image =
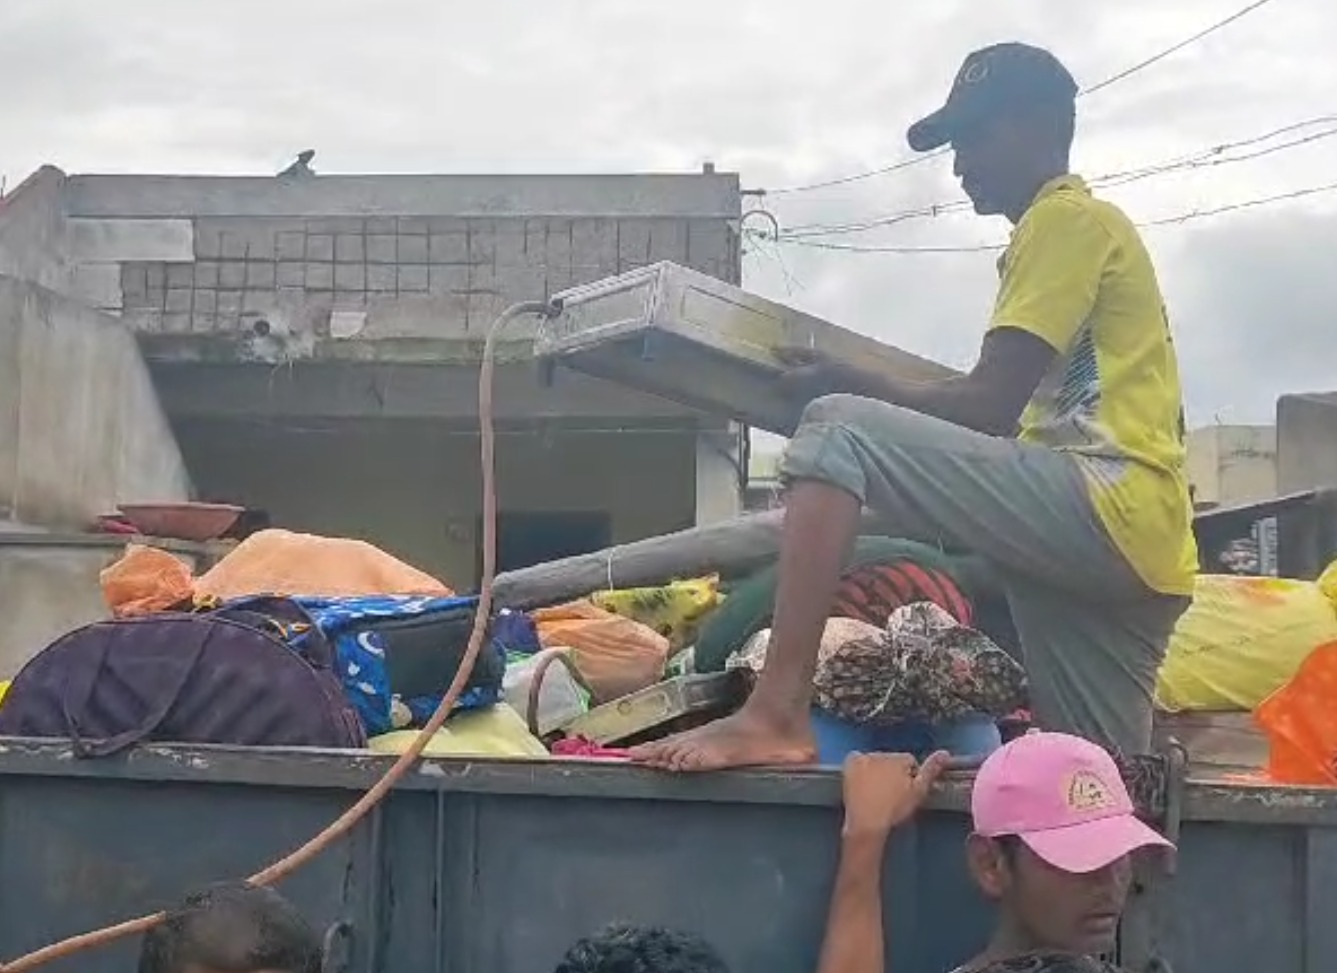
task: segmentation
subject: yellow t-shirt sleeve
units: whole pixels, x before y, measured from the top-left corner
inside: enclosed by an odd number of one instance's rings
[[[1073,201],[1053,198],[1041,201],[1022,221],[1003,260],[1000,288],[989,328],[1012,327],[1032,333],[1063,354],[1095,306],[1100,284],[1116,245],[1112,236],[1095,216]]]

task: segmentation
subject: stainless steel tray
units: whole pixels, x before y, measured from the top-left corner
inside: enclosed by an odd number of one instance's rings
[[[712,673],[683,676],[669,679],[643,690],[596,707],[563,726],[561,731],[567,736],[577,736],[601,744],[612,744],[632,738],[685,716],[713,711],[721,711],[731,703],[739,701],[741,684],[737,673]]]
[[[774,352],[785,347],[810,348],[844,362],[906,380],[938,379],[955,373],[946,367],[759,296],[699,272],[664,262],[556,294],[563,312],[539,328],[534,350],[539,359],[655,394],[684,405],[781,434],[791,433],[797,417],[794,406],[779,395],[774,380],[784,369]]]

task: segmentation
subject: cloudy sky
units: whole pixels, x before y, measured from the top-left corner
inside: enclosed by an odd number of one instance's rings
[[[485,0],[327,0],[315,5],[266,0],[2,0],[0,24],[0,169],[12,184],[45,161],[75,172],[273,173],[300,148],[314,145],[320,172],[694,171],[707,159],[742,174],[746,187],[771,190],[765,201],[784,228],[863,222],[961,200],[947,156],[877,176],[799,192],[781,191],[887,167],[905,158],[905,124],[940,102],[963,54],[988,42],[1019,39],[1050,46],[1085,86],[1095,85],[1240,10],[1246,0],[1032,0],[890,3],[885,0]],[[1165,220],[1337,182],[1337,100],[1337,6],[1317,0],[1272,0],[1199,42],[1081,100],[1076,167],[1088,177],[1142,170],[1232,144],[1216,160],[1277,148],[1248,161],[1165,171],[1106,190],[1139,221]],[[1283,391],[1337,388],[1337,278],[1330,249],[1337,236],[1337,190],[1163,225],[1146,231],[1170,301],[1193,422],[1267,422]],[[863,248],[966,248],[1005,239],[1006,225],[958,211],[868,229],[750,248],[744,264],[748,286],[838,322],[956,365],[971,363],[994,287],[993,254],[820,249],[813,242]]]

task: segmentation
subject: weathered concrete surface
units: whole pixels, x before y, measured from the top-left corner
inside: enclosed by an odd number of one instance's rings
[[[191,484],[133,335],[115,319],[34,284],[0,276],[0,519],[53,528],[82,528],[99,514],[115,508],[118,502],[187,499]]]
[[[65,175],[55,167],[45,166],[34,173],[0,201],[0,274],[37,283],[61,293],[67,292],[71,282],[71,263],[68,257],[68,234],[64,212]]]
[[[551,175],[380,175],[320,176],[312,178],[81,175],[70,178],[68,210],[71,216],[125,218],[311,216],[569,216],[713,218],[739,217],[739,181],[736,173],[703,174]]]
[[[66,536],[0,531],[0,666],[0,679],[10,679],[31,657],[59,637],[80,626],[108,617],[99,582],[99,573],[122,555],[126,540],[107,536]],[[168,548],[196,572],[207,568],[211,555],[204,546],[174,543]]]
[[[1278,491],[1284,494],[1322,487],[1337,487],[1337,392],[1284,395],[1277,402],[1277,443]]]
[[[696,482],[695,527],[732,520],[743,513],[746,487],[744,432],[740,426],[731,423],[727,429],[702,431],[697,438],[695,454]]]
[[[711,173],[687,175],[558,176],[324,176],[300,179],[131,176],[73,176],[65,185],[76,260],[120,263],[120,293],[127,320],[139,332],[177,334],[232,333],[263,321],[267,329],[313,337],[347,334],[347,340],[476,336],[504,306],[666,259],[736,283],[741,274],[737,221],[742,213],[738,176]],[[346,312],[366,314],[364,324],[351,334],[331,328],[331,318]],[[112,289],[104,278],[92,288],[105,303]]]
[[[448,537],[436,532],[441,495],[473,495],[476,443],[463,449],[438,437],[472,435],[476,428],[477,361],[486,327],[504,306],[666,259],[736,283],[741,275],[739,182],[736,175],[704,174],[658,176],[322,176],[306,179],[62,175],[54,202],[68,276],[60,290],[114,314],[139,336],[165,410],[177,424],[192,473],[204,492],[266,507],[289,526],[364,536],[463,583],[473,576],[475,503],[461,509]],[[619,540],[689,526],[699,505],[709,519],[729,513],[736,491],[726,456],[696,446],[697,431],[712,420],[645,393],[566,373],[542,385],[529,354],[530,322],[517,322],[503,351],[497,386],[498,422],[509,437],[524,433],[541,447],[519,449],[532,468],[510,474],[534,491],[517,499],[521,511],[608,509]],[[347,440],[326,426],[378,422],[385,439]],[[256,429],[325,429],[297,444]],[[649,478],[631,490],[611,486],[633,469]],[[396,474],[398,465],[430,467],[427,481]],[[595,440],[572,431],[573,423],[600,427]]]
[[[335,311],[365,312],[366,327],[350,338],[476,335],[506,303],[535,298],[658,260],[670,260],[736,283],[742,270],[736,223],[742,211],[738,177],[731,174],[585,176],[338,176],[301,179],[151,176],[67,176],[50,166],[35,174],[0,205],[0,270],[114,313],[122,311],[136,331],[171,334],[228,333],[261,322],[292,334],[328,335]]]
[[[1197,504],[1226,506],[1270,499],[1277,495],[1277,435],[1275,426],[1213,425],[1191,431],[1187,438],[1187,468]]]
[[[328,336],[334,311],[361,311],[368,317],[356,340],[417,336],[443,337],[478,336],[505,306],[515,301],[541,299],[563,290],[665,259],[735,283],[740,277],[738,237],[729,218],[635,216],[389,217],[335,217],[316,215],[303,219],[272,217],[199,217],[194,220],[194,265],[134,258],[125,240],[121,287],[128,319],[138,331],[183,334],[231,332],[260,320],[287,331]]]
[[[71,258],[77,262],[92,263],[127,261],[189,262],[194,259],[193,223],[187,219],[141,219],[135,218],[103,219],[73,218],[68,221]]]
[[[269,419],[190,418],[176,422],[178,437],[194,477],[214,495],[265,508],[276,523],[291,529],[364,538],[461,589],[475,584],[481,507],[479,448],[476,425],[427,419],[300,421],[277,415]],[[501,513],[606,512],[614,544],[692,527],[697,503],[694,474],[697,432],[691,428],[599,430],[530,422],[500,430],[497,443],[497,488]]]
[[[426,418],[477,424],[478,365],[445,353],[435,360],[418,356],[425,349],[415,344],[398,359],[386,356],[351,360],[327,359],[240,363],[152,363],[152,374],[164,407],[173,418],[232,418],[298,422],[330,418]],[[668,419],[697,423],[708,420],[676,404],[611,383],[570,372],[557,372],[551,386],[545,386],[532,359],[498,364],[494,380],[494,418],[499,423],[599,418],[634,426],[638,421]]]

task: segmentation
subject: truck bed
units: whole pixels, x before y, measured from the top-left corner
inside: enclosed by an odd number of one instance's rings
[[[532,973],[550,968],[572,940],[615,919],[693,928],[716,942],[737,970],[812,973],[837,851],[841,782],[834,771],[750,772],[679,778],[601,763],[433,760],[422,763],[353,836],[296,875],[284,889],[348,956],[332,969],[437,973]],[[91,927],[170,904],[191,888],[222,878],[244,876],[298,845],[337,815],[384,770],[388,758],[357,752],[146,746],[115,760],[77,761],[63,743],[11,740],[0,740],[0,854],[4,877],[0,943],[6,958]],[[1176,804],[1182,850],[1174,874],[1148,870],[1122,927],[1122,961],[1139,971],[1158,958],[1174,970],[1253,969],[1307,973],[1337,969],[1337,925],[1322,916],[1337,899],[1337,792],[1190,780]],[[968,956],[988,930],[989,910],[972,890],[962,859],[969,777],[951,776],[920,820],[892,842],[887,881],[890,968],[899,973],[942,973]],[[49,967],[98,973],[128,969],[137,944],[128,943]]]

